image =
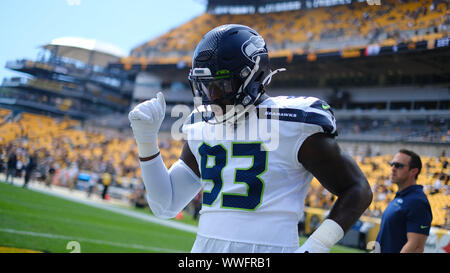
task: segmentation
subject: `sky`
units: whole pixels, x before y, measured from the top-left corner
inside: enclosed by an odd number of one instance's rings
[[[89,39],[93,39],[116,46],[128,54],[132,48],[159,36],[172,29],[202,14],[206,9],[206,1],[198,0],[67,0],[0,0],[0,84],[4,77],[20,76],[20,74],[5,68],[6,61],[27,58],[35,61],[39,51],[39,47],[56,38],[65,37],[79,37]]]

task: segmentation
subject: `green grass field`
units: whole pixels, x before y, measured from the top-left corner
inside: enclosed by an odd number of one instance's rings
[[[80,244],[80,251],[84,253],[94,252],[99,253],[158,252],[189,252],[195,239],[195,234],[152,223],[132,217],[49,195],[18,187],[7,184],[0,183],[0,247],[9,247],[49,252],[66,253],[71,252],[72,248],[67,248],[69,242],[76,241]],[[331,252],[363,252],[355,249],[339,246],[335,246]],[[145,214],[150,214],[147,210],[132,210]],[[184,221],[190,224],[196,223],[189,218]],[[306,238],[300,238],[301,243]]]
[[[195,238],[195,234],[181,231],[130,217],[48,195],[0,183],[0,246],[5,246],[52,252],[70,252],[66,247],[69,241],[79,241],[82,252],[189,252]]]

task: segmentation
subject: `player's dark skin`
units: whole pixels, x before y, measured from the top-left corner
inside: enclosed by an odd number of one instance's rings
[[[372,192],[369,184],[364,175],[354,160],[348,155],[343,153],[334,138],[325,134],[319,133],[311,136],[305,140],[298,153],[298,159],[308,171],[312,173],[322,185],[327,190],[338,197],[331,210],[328,217],[338,223],[343,229],[345,233],[350,229],[369,206],[372,200]]]
[[[372,192],[369,184],[366,178],[354,160],[349,156],[343,153],[333,137],[322,133],[318,133],[308,137],[304,142],[298,153],[298,160],[305,168],[314,175],[324,188],[338,197],[329,213],[328,218],[333,220],[340,225],[345,233],[350,229],[369,206],[372,200]],[[185,143],[180,157],[194,172],[199,177],[201,177],[197,162],[188,145]],[[141,158],[141,161],[151,160],[158,155],[147,158]],[[261,101],[267,98],[269,96],[263,96]]]

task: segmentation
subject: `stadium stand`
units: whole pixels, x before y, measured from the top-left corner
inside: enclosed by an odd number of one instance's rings
[[[343,5],[321,6],[318,0],[318,7],[307,7],[308,1],[301,1],[302,8],[272,12],[261,12],[249,11],[248,6],[267,1],[249,1],[233,2],[227,7],[228,1],[209,1],[207,12],[168,32],[133,49],[128,57],[122,58],[117,67],[136,73],[136,86],[156,86],[145,90],[136,88],[132,106],[154,95],[157,91],[165,88],[169,114],[173,105],[181,103],[191,105],[186,79],[195,45],[205,32],[216,26],[228,23],[246,24],[256,29],[267,41],[274,69],[283,66],[288,70],[276,76],[267,92],[273,96],[282,95],[315,96],[329,102],[336,111],[341,139],[360,140],[449,143],[450,99],[448,95],[449,71],[445,68],[448,56],[450,18],[448,1],[424,0],[408,1],[388,0],[377,6],[372,6],[363,1],[356,1]],[[182,91],[173,91],[171,86],[184,84]],[[162,125],[166,130],[174,120],[169,120]]]
[[[268,44],[273,68],[286,67],[287,71],[276,75],[268,90],[269,96],[313,96],[325,100],[332,106],[337,120],[338,134],[337,139],[342,149],[352,156],[365,174],[374,192],[374,200],[363,216],[380,218],[389,201],[394,198],[397,188],[389,182],[390,167],[387,163],[398,149],[409,145],[422,156],[423,168],[417,184],[423,185],[433,210],[433,227],[450,228],[449,154],[450,132],[450,72],[448,65],[450,58],[450,23],[449,2],[442,0],[383,0],[381,5],[369,5],[363,0],[342,1],[338,0],[262,1],[255,0],[239,1],[209,0],[205,13],[135,48],[125,57],[100,54],[105,48],[94,50],[100,59],[93,65],[83,54],[94,49],[87,46],[76,54],[57,50],[57,44],[66,49],[73,49],[75,44],[64,44],[59,40],[43,46],[43,55],[36,60],[19,60],[8,62],[6,67],[32,76],[5,78],[0,89],[0,170],[4,172],[8,154],[15,151],[22,167],[33,152],[39,156],[34,178],[46,184],[88,190],[79,185],[98,177],[98,184],[110,174],[113,198],[124,196],[137,206],[147,206],[144,197],[136,145],[131,133],[126,113],[137,103],[155,96],[156,92],[163,90],[167,102],[166,117],[161,127],[160,142],[161,154],[168,168],[179,158],[183,143],[172,138],[170,134],[171,127],[178,117],[169,116],[176,105],[192,107],[192,96],[187,81],[193,50],[203,35],[212,28],[223,24],[236,23],[251,26],[263,36]],[[316,216],[329,209],[336,198],[313,179],[306,200],[307,211],[313,211]],[[226,6],[230,2],[240,5],[263,3],[256,10]],[[295,2],[303,6],[277,10],[276,4],[285,5]],[[78,186],[70,179],[77,172]],[[23,169],[15,174],[21,180]]]
[[[79,120],[84,120],[92,117],[117,113],[122,114],[128,110],[131,94],[131,83],[126,73],[106,67],[111,62],[115,62],[125,55],[116,47],[93,40],[68,37],[53,40],[49,43],[42,46],[36,61],[24,59],[6,62],[6,68],[23,73],[23,76],[4,78],[0,87],[0,103],[3,107],[15,110],[60,116],[68,115]]]
[[[450,200],[449,174],[448,167],[449,157],[422,157],[423,167],[421,174],[418,179],[417,183],[423,186],[432,207],[433,219],[432,225],[439,227],[448,227],[449,221],[448,217]],[[360,157],[355,157],[359,166],[367,178],[372,188],[374,195],[373,202],[365,213],[366,216],[381,217],[382,213],[390,201],[393,200],[397,191],[397,186],[390,183],[389,178],[391,168],[387,162],[392,159],[392,155],[377,156],[364,158]],[[311,183],[311,189],[308,194],[306,201],[307,206],[329,209],[335,199],[329,192],[325,190],[315,178]],[[439,190],[435,191],[434,184],[439,178],[441,182]]]
[[[181,61],[189,62],[196,44],[207,31],[216,26],[231,23],[249,25],[261,34],[266,39],[271,57],[278,56],[288,56],[294,53],[321,53],[333,50],[341,50],[362,47],[370,44],[387,45],[394,45],[400,42],[426,40],[433,40],[448,36],[449,18],[449,1],[433,0],[401,1],[393,0],[385,0],[381,6],[371,6],[364,2],[310,9],[303,9],[279,12],[246,14],[214,14],[207,12],[151,41],[139,46],[132,50],[130,56],[121,60],[125,64],[132,62],[140,62],[157,64],[164,63],[177,63]]]
[[[35,177],[39,179],[46,175],[50,168],[55,168],[57,175],[52,183],[64,186],[69,186],[63,173],[71,168],[72,163],[76,162],[81,173],[109,173],[113,175],[113,186],[127,189],[139,187],[140,182],[140,170],[137,160],[137,148],[133,137],[128,134],[112,129],[107,130],[83,127],[79,121],[67,118],[63,119],[28,113],[23,113],[12,121],[5,121],[4,118],[12,113],[7,109],[0,109],[0,116],[3,122],[0,127],[2,159],[6,165],[7,155],[12,150],[18,151],[19,159],[25,163],[28,155],[37,152],[39,165]],[[449,167],[450,158],[444,155],[440,157],[422,157],[424,167],[417,183],[423,185],[431,204],[434,217],[432,225],[438,227],[448,227],[450,219],[448,217],[450,200]],[[374,201],[365,213],[365,216],[380,217],[390,200],[394,198],[397,187],[389,182],[390,167],[387,163],[393,156],[389,154],[365,157],[357,155],[353,156],[368,179],[374,193]],[[326,209],[330,209],[335,197],[323,188],[314,178],[306,199],[306,206]],[[166,137],[160,141],[161,153],[168,168],[178,159],[181,152],[182,142]],[[18,177],[23,175],[20,171]]]
[[[109,171],[118,177],[122,177],[126,179],[137,178],[140,174],[136,159],[137,155],[134,138],[115,130],[102,128],[88,128],[82,127],[80,121],[67,118],[56,118],[30,113],[22,113],[12,122],[4,122],[0,128],[1,137],[0,144],[9,150],[18,145],[29,153],[37,152],[41,162],[45,162],[47,170],[51,164],[63,169],[70,166],[72,162],[77,162],[78,168],[89,171],[105,171],[106,165],[111,164]],[[164,148],[161,153],[170,166],[177,160],[181,150],[181,143],[169,139],[161,141],[160,145]],[[7,109],[2,109],[0,113],[4,116],[11,112]],[[123,180],[119,179],[118,184]]]

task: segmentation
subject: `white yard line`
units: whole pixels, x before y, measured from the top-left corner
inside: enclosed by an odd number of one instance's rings
[[[179,223],[172,221],[158,218],[154,216],[141,213],[117,207],[111,205],[83,199],[77,198],[69,195],[53,192],[45,189],[35,188],[29,188],[35,191],[51,195],[69,200],[102,209],[121,214],[129,216],[149,222],[173,228],[184,231],[195,233],[197,232],[197,227],[183,223]]]
[[[197,233],[197,227],[192,225],[176,222],[172,220],[167,220],[158,218],[152,215],[142,213],[114,206],[102,200],[94,201],[96,200],[91,200],[85,197],[85,193],[80,194],[76,191],[70,192],[65,188],[57,187],[54,186],[50,189],[46,187],[36,183],[30,183],[28,189],[38,192],[54,196],[79,203],[106,210],[120,214],[125,215],[153,223],[184,231],[186,232]]]
[[[154,247],[135,244],[127,244],[109,241],[93,239],[80,237],[76,237],[61,235],[45,233],[41,233],[35,232],[0,228],[0,232],[2,232],[22,235],[26,236],[41,237],[52,239],[57,239],[71,241],[84,242],[102,245],[107,245],[114,246],[118,247],[131,248],[139,250],[151,251],[162,252],[173,252],[178,253],[185,252],[181,250],[162,248]],[[81,252],[82,250],[82,244],[81,246]]]

